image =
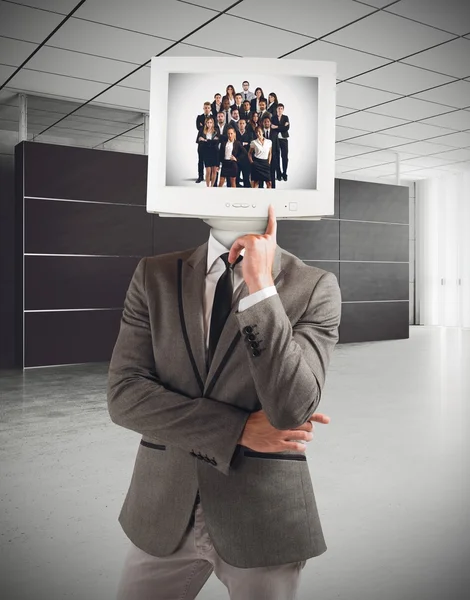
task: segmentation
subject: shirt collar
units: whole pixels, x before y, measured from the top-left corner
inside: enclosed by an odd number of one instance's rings
[[[221,255],[231,250],[227,248],[217,240],[216,240],[211,231],[209,236],[207,257],[206,274],[210,272],[216,261]],[[242,248],[240,255],[244,256],[245,248]]]

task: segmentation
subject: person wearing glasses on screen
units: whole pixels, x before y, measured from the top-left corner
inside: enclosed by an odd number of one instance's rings
[[[202,150],[203,162],[206,169],[205,173],[206,187],[214,187],[215,182],[219,165],[219,145],[220,139],[215,128],[214,118],[210,115],[205,121],[204,127],[200,132],[198,140]]]
[[[242,84],[242,96],[243,100],[247,100],[250,101],[255,98],[255,94],[249,90],[249,82],[245,80]]]
[[[195,183],[199,183],[203,181],[204,170],[203,157],[202,151],[203,149],[199,140],[199,135],[201,131],[204,127],[206,118],[211,115],[211,102],[205,101],[203,107],[203,113],[197,116],[196,121],[196,126],[198,133],[196,138],[196,142],[198,145],[198,178]]]
[[[240,112],[240,118],[241,118],[245,119],[247,123],[251,120],[251,105],[249,100],[247,100],[243,102],[242,109]]]
[[[259,102],[261,98],[264,98],[264,93],[262,89],[263,88],[257,87],[255,90],[255,96],[256,97],[251,100],[251,110],[254,111],[259,112],[260,110]]]
[[[251,184],[253,188],[258,188],[260,182],[266,182],[266,187],[271,189],[271,169],[270,165],[272,156],[272,141],[264,138],[262,127],[257,127],[255,132],[257,137],[253,140],[251,142],[248,156],[251,163]]]
[[[229,106],[232,106],[234,103],[235,105],[235,90],[233,86],[234,85],[228,85],[226,88],[226,92],[225,96],[229,99]]]
[[[227,130],[227,135],[228,139],[221,142],[219,159],[222,164],[222,168],[220,174],[219,187],[222,187],[227,178],[230,184],[229,187],[236,187],[236,180],[238,173],[238,167],[237,163],[242,154],[245,152],[241,143],[236,138],[236,129],[230,125]]]
[[[242,154],[238,161],[238,166],[237,187],[241,187],[241,175],[243,175],[243,187],[251,187],[250,181],[251,167],[248,157],[248,153],[251,141],[254,139],[254,132],[250,129],[247,128],[247,124],[245,119],[240,119],[238,125],[237,139],[241,143],[246,154]]]
[[[218,114],[222,109],[222,97],[220,93],[216,93],[214,96],[214,100],[211,105],[212,113],[214,116]]]

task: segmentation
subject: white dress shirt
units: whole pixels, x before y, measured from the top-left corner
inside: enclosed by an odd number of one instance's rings
[[[268,159],[269,155],[269,151],[272,146],[272,141],[265,138],[263,142],[264,143],[260,143],[258,139],[252,140],[250,145],[254,150],[255,157],[261,159]]]
[[[214,238],[211,231],[209,238],[207,260],[204,301],[204,320],[206,347],[208,348],[209,344],[210,323],[215,293],[217,282],[226,269],[224,261],[219,257],[230,250]],[[260,290],[241,299],[238,304],[238,312],[242,312],[252,306],[264,299],[277,294],[276,286],[270,286]],[[242,288],[244,281],[242,273],[242,266],[243,260],[235,266],[233,272],[234,276],[233,283],[233,298],[236,299]],[[242,249],[241,255],[245,255],[245,249]]]
[[[226,144],[225,149],[225,154],[224,156],[225,160],[230,160],[231,157],[233,152],[233,142],[228,141]]]

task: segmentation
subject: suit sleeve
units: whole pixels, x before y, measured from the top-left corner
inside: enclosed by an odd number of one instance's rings
[[[288,131],[290,127],[290,123],[289,119],[287,117],[285,122],[289,123],[288,125],[283,125],[279,124],[278,130],[280,133],[284,133]]]
[[[110,362],[107,386],[107,404],[111,420],[118,425],[175,446],[188,452],[202,453],[212,460],[212,465],[227,476],[240,438],[250,413],[229,404],[202,397],[193,398],[168,390],[162,382],[165,375],[156,373],[145,283],[145,271],[147,258],[143,258],[137,266],[127,292],[119,332]]]
[[[249,366],[260,402],[271,424],[278,429],[288,429],[300,427],[315,412],[319,404],[328,366],[337,341],[341,314],[341,295],[337,279],[333,273],[327,272],[318,280],[303,314],[299,321],[292,327],[285,311],[279,295],[274,295],[257,303],[253,306],[236,314],[247,351]],[[260,340],[258,350],[253,350],[247,337],[251,333],[249,328],[259,334],[256,339]]]

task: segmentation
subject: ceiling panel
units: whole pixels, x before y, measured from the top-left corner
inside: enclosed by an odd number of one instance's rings
[[[354,169],[347,171],[353,173],[355,172],[370,176],[376,176],[384,174],[394,174],[396,170],[395,165],[380,165],[382,166],[364,167],[366,168]]]
[[[194,3],[207,8],[215,10],[220,11],[224,10],[233,4],[235,0],[195,0]],[[193,2],[193,0],[189,1]]]
[[[453,38],[452,34],[446,33],[385,12],[378,12],[326,38],[326,40],[352,48],[396,60],[425,49]]]
[[[90,22],[72,18],[63,25],[47,45],[78,51],[118,60],[126,61],[137,64],[143,63],[172,44],[172,40],[163,39]]]
[[[216,50],[236,52],[238,50],[244,55],[262,57],[277,57],[293,50],[306,43],[308,39],[303,36],[279,30],[275,31],[269,27],[255,22],[241,21],[235,17],[223,15],[221,17],[196,33],[187,38],[186,42],[210,48]],[[240,28],[243,32],[243,39],[250,41],[246,44],[242,44],[240,38]]]
[[[438,158],[434,156],[424,156],[401,161],[401,166],[424,167],[428,168],[435,167],[440,167],[448,164],[452,162],[451,159],[447,159]]]
[[[256,0],[256,2],[242,2],[228,13],[251,19],[260,23],[267,24],[286,29],[316,38],[326,34],[374,11],[371,7],[346,0],[331,0],[327,3],[323,0],[289,0],[288,6],[284,0]]]
[[[470,3],[464,0],[430,0],[402,0],[386,9],[388,11],[453,33],[458,35],[462,35],[468,33],[470,20]]]
[[[411,171],[407,176],[414,178],[431,178],[440,177],[448,175],[448,172],[442,170],[437,168],[431,168],[429,169],[419,169]]]
[[[422,121],[424,123],[455,130],[470,129],[470,111],[460,110],[456,110],[442,115],[429,118]]]
[[[134,110],[139,110],[143,112],[149,112],[149,92],[119,86],[115,86],[97,98],[96,102],[99,104],[108,104],[119,107],[128,108]]]
[[[53,73],[70,77],[76,77],[106,83],[113,83],[133,70],[135,67],[127,63],[70,51],[47,47],[43,47],[28,63],[24,69],[29,70],[34,70]]]
[[[398,63],[394,63],[355,78],[352,82],[359,84],[404,95],[409,95],[430,88],[444,84],[455,80],[451,77],[408,65]]]
[[[215,16],[214,12],[191,4],[178,2],[177,0],[165,0],[165,2],[157,2],[153,0],[135,0],[130,4],[128,0],[113,0],[111,9],[109,0],[93,0],[93,2],[87,2],[76,12],[74,16],[147,34],[161,36],[177,40]]]
[[[407,138],[379,133],[369,133],[369,134],[353,139],[353,143],[360,145],[364,145],[383,149],[390,148],[394,146],[404,144],[411,140],[407,139]]]
[[[435,103],[419,100],[415,98],[401,98],[371,109],[371,112],[411,120],[417,120],[429,117],[448,112],[453,109],[446,106]]]
[[[333,61],[337,63],[337,76],[340,80],[349,78],[369,70],[387,64],[388,60],[362,52],[353,50],[334,44],[321,41],[317,41],[289,55],[289,59]]]
[[[405,123],[406,121],[402,119],[398,119],[393,117],[381,115],[366,111],[361,111],[337,119],[337,125],[361,129],[370,132],[377,131]]]
[[[225,48],[225,52],[192,45],[184,43],[180,43],[172,48],[172,49],[165,53],[165,56],[185,57],[188,56],[234,56],[242,56],[236,54],[237,48],[232,48],[233,52],[230,54],[227,52],[228,48]],[[240,51],[243,51],[243,48],[240,48]]]
[[[461,161],[463,162],[459,162],[448,165],[444,165],[440,168],[449,172],[454,172],[458,173],[462,171],[463,170],[470,170],[470,161]]]
[[[415,140],[423,140],[427,138],[431,138],[447,134],[448,133],[452,133],[452,130],[447,129],[418,122],[413,124],[413,122],[394,127],[384,132],[388,135],[393,135],[400,136]]]
[[[57,14],[6,2],[0,2],[0,35],[4,35],[16,39],[40,43],[46,36],[50,34],[53,30],[63,19],[62,15]]]
[[[69,14],[78,3],[78,0],[15,0],[15,4],[25,5],[36,8],[59,13],[63,15]]]
[[[368,133],[367,131],[349,128],[336,125],[336,141],[341,141],[349,138],[354,137]]]
[[[38,46],[38,44],[16,40],[4,37],[0,37],[0,62],[3,64],[13,66],[19,66]]]
[[[417,94],[414,95],[415,98],[422,99],[456,108],[464,108],[470,106],[470,82],[464,81],[456,81],[456,82]]]
[[[352,113],[357,109],[341,106],[337,104],[336,107],[336,116],[339,117],[351,113]]]
[[[431,70],[460,78],[464,78],[470,76],[470,40],[463,38],[459,38],[406,59],[404,62]]]
[[[136,72],[125,79],[120,83],[120,86],[134,88],[149,91],[150,89],[150,77],[151,71],[150,66],[146,66],[141,68]]]
[[[466,161],[470,160],[470,148],[463,148],[461,149],[457,149],[449,150],[445,152],[440,152],[438,157],[448,160],[452,160],[456,162],[459,161]]]
[[[387,5],[391,3],[392,0],[353,0],[356,1],[360,1],[361,3],[369,5],[378,8],[382,8]]]
[[[345,106],[351,106],[357,109],[364,109],[399,98],[399,95],[358,85],[351,83],[346,82],[336,85],[336,99],[339,104]]]
[[[452,146],[459,148],[466,148],[470,147],[470,132],[460,132],[454,133],[437,137],[432,140],[433,143],[441,143],[445,145]]]
[[[10,88],[26,92],[36,93],[68,99],[74,100],[87,100],[106,88],[107,84],[98,83],[71,78],[53,74],[50,74],[22,69],[15,77],[9,85]]]
[[[335,146],[335,150],[338,155],[347,157],[365,154],[369,152],[374,152],[378,149],[374,147],[369,147],[349,142],[337,142]]]
[[[449,146],[442,145],[429,142],[420,141],[396,147],[393,149],[399,152],[402,150],[406,152],[414,153],[418,155],[427,155],[441,153],[450,150]]]
[[[387,161],[373,155],[367,155],[363,157],[351,157],[343,158],[339,161],[335,161],[342,166],[340,167],[345,169],[350,170],[354,168],[359,168],[370,167],[386,163]]]

